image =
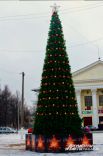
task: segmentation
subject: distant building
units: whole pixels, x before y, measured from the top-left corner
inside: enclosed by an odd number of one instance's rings
[[[77,71],[72,74],[73,75],[73,79],[75,87],[77,100],[79,113],[82,118],[84,119],[83,121],[84,126],[88,125],[92,125],[96,127],[98,127],[99,122],[100,123],[103,123],[103,62],[100,60],[97,61]]]

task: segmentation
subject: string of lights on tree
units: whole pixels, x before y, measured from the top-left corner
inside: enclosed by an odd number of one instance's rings
[[[63,33],[60,19],[59,18],[58,13],[54,11],[50,22],[50,29],[48,35],[47,45],[46,50],[46,54],[44,62],[42,77],[41,82],[40,90],[38,98],[37,108],[35,117],[34,132],[34,133],[39,134],[46,134],[44,135],[51,133],[55,134],[58,130],[58,134],[60,133],[62,134],[66,132],[66,134],[69,129],[70,133],[72,128],[75,132],[79,132],[81,127],[81,120],[79,117],[77,108],[77,104],[75,94],[75,90],[73,84],[72,76],[71,72],[71,68],[69,64],[69,61],[68,56],[66,50],[65,42]],[[72,122],[77,125],[78,123],[78,130],[75,130],[72,126]]]

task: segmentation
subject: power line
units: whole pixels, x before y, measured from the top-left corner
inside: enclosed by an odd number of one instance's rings
[[[70,10],[69,12],[69,9],[65,9],[64,12],[61,13],[72,13],[84,11],[97,8],[98,7],[102,7],[103,5],[98,5],[96,6],[95,6],[84,8],[83,7],[79,9],[75,10]],[[102,4],[103,4],[103,3],[102,2]]]
[[[43,51],[45,51],[45,49],[43,50],[44,49],[39,50],[35,50],[27,49],[29,50],[23,49],[24,50],[20,49],[18,50],[16,49],[0,49],[1,54],[2,52],[5,53],[3,52],[7,53],[5,52],[16,53],[32,53],[36,52],[37,53]]]
[[[81,6],[76,7],[78,6],[75,7],[70,7],[67,9],[63,9],[66,10],[70,9],[68,10],[73,9],[75,9],[78,8],[76,9],[81,8],[85,7],[83,8],[88,7],[93,6],[91,7],[95,6],[99,6],[97,5],[100,4],[98,5],[103,4],[103,2],[98,2],[100,3],[96,3],[92,4],[94,3],[90,4],[88,4]]]
[[[86,38],[86,36],[85,36],[72,25],[69,23],[70,24],[66,23],[65,24],[66,28],[68,29],[69,26],[72,30],[80,35],[84,38]],[[67,32],[68,34],[68,31]]]
[[[13,75],[16,75],[16,76],[18,75],[19,76],[20,72],[9,71],[11,70],[3,69],[3,68],[0,68],[0,73],[4,72],[3,73],[5,73],[13,76]],[[26,76],[27,78],[29,77],[29,79],[34,77],[31,77],[31,75],[34,75],[27,72],[26,72]],[[38,81],[34,80],[34,83],[37,83]],[[40,81],[40,80],[39,80]]]
[[[69,49],[73,48],[74,47],[82,46],[87,44],[94,43],[98,41],[102,41],[103,40],[102,36],[101,38],[95,39],[96,40],[87,41],[83,43],[75,44],[70,46]],[[71,25],[66,23],[66,28],[68,25],[71,29],[72,27],[72,31],[73,30],[81,35],[81,36],[87,38],[85,36],[76,29],[74,29],[76,28]],[[67,30],[67,32],[68,32],[68,31]]]
[[[25,17],[21,18],[8,18],[0,19],[0,21],[4,21],[17,20],[21,20],[34,19],[34,18],[37,19],[44,17],[48,17],[48,15],[43,15],[45,16],[42,15],[38,17],[33,17],[35,16],[31,17],[27,17],[23,18]]]
[[[100,39],[97,39],[89,41],[83,43],[71,45],[69,48],[81,46],[95,42],[102,40],[103,40],[103,38],[98,38]]]
[[[13,71],[11,71],[1,68],[0,67],[0,72],[4,72],[10,74],[11,75],[12,74],[16,74],[16,75],[20,74]]]
[[[19,53],[17,52],[24,53],[32,53],[45,51],[44,52],[46,51],[46,49],[36,50],[24,50],[26,49],[22,50],[18,50],[14,49],[15,50],[7,49],[0,49],[0,52],[6,52]],[[95,42],[100,41],[102,41],[103,39],[103,38],[100,38],[93,40],[81,43],[77,44],[74,44],[69,47],[70,48],[74,47],[81,46]]]
[[[0,21],[16,20],[22,20],[25,19],[23,20],[28,19],[33,19],[35,16],[35,20],[37,18],[48,17],[48,15],[46,15],[50,12],[44,12],[42,13],[33,13],[21,15],[7,16],[0,16]],[[84,11],[89,9],[93,9],[98,7],[102,7],[103,5],[100,5],[100,4],[103,4],[102,1],[101,3],[92,4],[91,6],[89,5],[78,7],[74,7],[62,10],[59,11],[64,14],[67,13],[71,13],[80,11]],[[78,9],[76,10],[70,10],[72,9]],[[31,17],[26,17],[28,16],[33,16]],[[98,6],[97,4],[98,4],[99,4]]]
[[[20,17],[31,16],[36,16],[34,15],[38,16],[39,15],[40,16],[44,14],[44,15],[48,13],[49,12],[44,12],[42,13],[35,13],[25,14],[19,15],[7,16],[0,16],[0,19],[5,18]]]

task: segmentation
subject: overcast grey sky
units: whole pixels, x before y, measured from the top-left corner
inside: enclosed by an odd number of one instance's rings
[[[49,27],[52,11],[50,6],[55,3],[52,1],[41,1],[21,2],[13,1],[6,2],[1,1],[0,4],[0,82],[2,89],[6,83],[14,93],[18,89],[21,93],[21,76],[20,74],[23,70],[25,73],[25,99],[28,103],[28,105],[31,105],[35,99],[35,94],[30,90],[39,87],[41,78],[43,64],[45,55],[45,51],[47,40]],[[63,29],[64,35],[66,42],[67,52],[69,56],[70,63],[72,70],[72,72],[77,70],[81,68],[98,60],[98,46],[101,60],[103,56],[103,2],[101,1],[57,1],[57,5],[60,5],[59,16],[62,22]]]

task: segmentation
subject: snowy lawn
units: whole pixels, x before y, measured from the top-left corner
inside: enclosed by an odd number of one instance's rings
[[[60,156],[103,156],[103,133],[93,133],[93,137],[94,149],[93,151],[89,151],[73,153],[60,154],[44,153],[38,153],[29,151],[25,151],[25,136],[24,134],[22,138],[20,133],[18,134],[0,134],[0,156],[23,156],[21,155],[28,156],[55,156],[53,155]]]

